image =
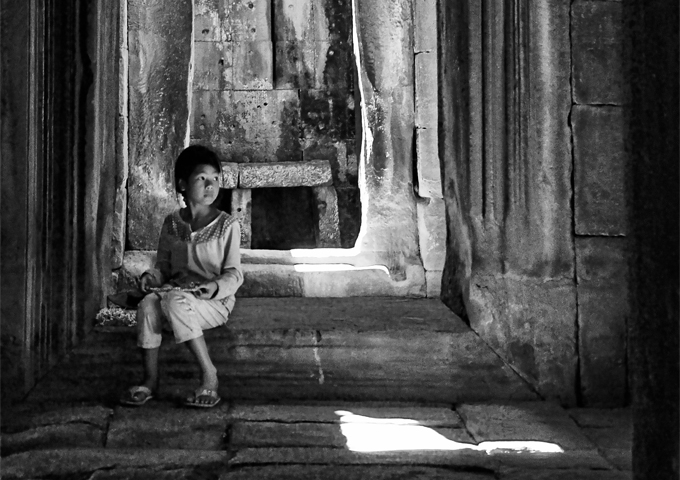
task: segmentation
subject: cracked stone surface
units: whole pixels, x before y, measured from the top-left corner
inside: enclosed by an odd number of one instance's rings
[[[503,404],[428,405],[382,402],[327,402],[276,405],[223,402],[219,407],[209,410],[191,410],[172,403],[153,400],[141,408],[81,409],[81,417],[75,416],[73,406],[53,404],[48,414],[34,403],[35,414],[30,414],[30,402],[21,407],[25,425],[34,426],[21,432],[2,434],[3,448],[13,435],[30,434],[43,441],[21,444],[19,451],[3,452],[3,478],[88,478],[92,479],[193,478],[197,475],[224,480],[252,478],[275,479],[312,478],[325,479],[448,479],[452,473],[465,480],[584,479],[623,480],[631,478],[630,467],[623,462],[616,464],[608,458],[607,447],[630,459],[630,416],[628,410],[594,411],[582,409],[567,411],[550,402],[514,402]],[[77,441],[82,427],[97,428],[93,423],[72,422],[35,426],[55,419],[86,418],[88,413],[111,413],[107,429],[98,431],[106,441],[88,445],[65,442],[68,432]],[[536,447],[519,447],[508,444],[518,440],[554,442],[564,448],[563,452],[538,452]],[[60,427],[61,437],[45,435],[45,429]]]

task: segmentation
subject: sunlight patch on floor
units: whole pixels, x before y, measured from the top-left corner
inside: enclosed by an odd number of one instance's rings
[[[430,450],[451,451],[467,449],[481,451],[488,453],[498,451],[540,453],[564,453],[563,449],[557,444],[539,441],[510,440],[502,441],[489,441],[483,442],[478,445],[450,440],[433,429],[421,425],[417,420],[397,418],[376,418],[353,414],[349,411],[339,410],[334,413],[340,417],[340,426],[342,434],[346,437],[347,448],[356,452],[377,452]]]

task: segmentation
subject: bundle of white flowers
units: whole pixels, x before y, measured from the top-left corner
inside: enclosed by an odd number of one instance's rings
[[[115,307],[101,309],[97,314],[95,319],[98,326],[123,326],[132,327],[136,325],[136,310],[125,309],[113,306]]]

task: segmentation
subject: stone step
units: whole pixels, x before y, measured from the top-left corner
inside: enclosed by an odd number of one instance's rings
[[[206,340],[220,376],[220,393],[227,398],[260,401],[314,400],[335,399],[361,401],[377,400],[456,403],[466,401],[535,399],[536,395],[474,332],[438,300],[383,297],[357,297],[353,298],[240,298],[227,326],[205,332]],[[49,401],[58,396],[66,401],[115,400],[124,388],[135,382],[141,375],[140,355],[135,343],[135,329],[126,327],[100,327],[30,393],[30,400]],[[199,372],[190,352],[167,334],[161,349],[161,389],[165,395],[178,397],[194,386]]]

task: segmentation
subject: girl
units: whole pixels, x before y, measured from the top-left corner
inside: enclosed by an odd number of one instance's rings
[[[138,346],[142,349],[145,375],[143,383],[129,389],[120,401],[125,405],[142,406],[158,392],[158,358],[163,322],[167,321],[172,329],[177,343],[186,343],[198,362],[202,373],[202,385],[184,402],[188,407],[212,407],[219,404],[217,371],[209,356],[202,331],[225,324],[235,304],[235,293],[244,280],[240,266],[240,227],[235,218],[217,209],[214,204],[219,192],[221,168],[217,155],[206,147],[195,145],[184,149],[176,160],[174,175],[176,190],[182,195],[186,206],[167,216],[161,230],[155,267],[140,276],[139,288],[146,295],[137,308]]]

